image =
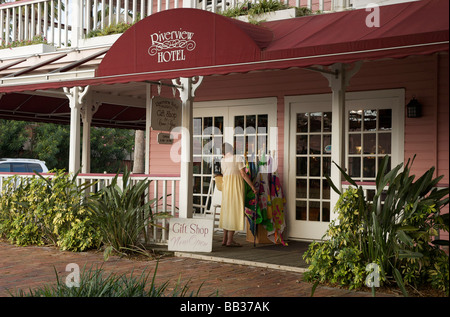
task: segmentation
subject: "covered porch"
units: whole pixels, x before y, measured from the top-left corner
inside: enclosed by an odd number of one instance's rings
[[[74,55],[81,53],[74,51],[53,55],[40,64],[28,67],[27,71],[4,76],[0,81],[0,113],[2,118],[66,123],[71,126],[69,172],[76,173],[81,167],[80,182],[98,179],[100,184],[107,184],[114,175],[90,175],[89,129],[92,125],[146,130],[145,174],[132,176],[137,180],[145,177],[154,180],[154,197],[171,193],[171,201],[164,201],[161,211],[169,211],[174,217],[191,218],[193,214],[194,124],[194,110],[197,102],[216,100],[214,93],[233,81],[244,82],[254,76],[266,76],[281,77],[293,73],[300,77],[316,76],[315,80],[328,85],[331,95],[332,131],[331,136],[333,148],[330,154],[330,160],[341,166],[345,164],[345,114],[346,94],[351,80],[360,70],[363,65],[372,61],[413,56],[423,56],[448,51],[448,31],[436,17],[431,24],[427,17],[445,14],[446,1],[423,1],[381,8],[382,27],[376,30],[363,25],[368,13],[364,10],[358,10],[265,23],[256,26],[222,17],[210,12],[192,9],[174,9],[154,14],[139,22],[121,36],[109,50],[95,52],[76,62]],[[154,96],[160,96],[181,101],[181,122],[178,139],[172,135],[172,147],[179,161],[169,161],[168,150],[161,151],[158,140],[159,131],[152,128],[151,121]],[[293,147],[293,140],[286,142],[287,134],[280,131],[270,140],[268,148],[280,164],[279,172],[283,178],[283,188],[291,189],[288,176],[293,167],[289,160],[289,146]],[[289,113],[280,111],[288,97],[282,91],[275,102],[276,119],[273,128],[289,126]],[[189,35],[194,44],[168,48],[159,43],[177,37],[188,40]],[[100,60],[93,76],[87,76],[82,67],[95,60]],[[158,243],[167,243],[166,231],[155,230],[152,239]],[[335,184],[343,184],[340,172],[332,165],[331,177]],[[267,97],[263,91],[247,95],[241,92],[241,99]],[[54,63],[69,56],[72,61],[63,70]],[[330,205],[334,206],[339,197],[331,191]],[[425,23],[410,24],[410,19]],[[226,104],[233,96],[221,99]],[[68,70],[74,71],[71,76],[66,75]]]

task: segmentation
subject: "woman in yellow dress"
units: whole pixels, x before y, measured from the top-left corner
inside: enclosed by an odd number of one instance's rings
[[[245,162],[243,158],[232,154],[234,152],[232,144],[224,143],[222,147],[222,152],[224,156],[221,161],[221,167],[223,176],[222,193],[222,200],[219,227],[223,229],[223,237],[222,246],[234,247],[241,246],[241,245],[233,240],[234,232],[244,230],[244,194],[245,192],[244,179],[256,194],[256,189],[245,171]]]

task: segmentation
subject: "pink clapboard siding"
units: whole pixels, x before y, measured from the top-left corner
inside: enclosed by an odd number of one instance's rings
[[[448,93],[449,77],[448,69],[449,63],[448,54],[427,56],[416,56],[400,59],[395,59],[363,63],[361,69],[351,80],[347,91],[351,92],[390,89],[405,89],[405,106],[414,95],[423,106],[421,118],[405,118],[405,139],[404,152],[405,160],[416,155],[412,170],[418,177],[434,165],[436,169],[435,176],[444,175],[440,186],[448,186],[449,182],[449,97]],[[331,92],[327,81],[321,74],[302,69],[289,69],[249,73],[205,77],[196,94],[195,101],[209,101],[273,97],[277,97],[278,153],[278,172],[282,178],[283,170],[284,142],[284,97],[288,96],[318,94]],[[157,144],[156,137],[158,132],[154,131],[151,136],[150,155],[150,174],[179,174],[179,164],[170,160],[170,152],[171,146]],[[161,94],[172,98],[172,90],[167,88]]]

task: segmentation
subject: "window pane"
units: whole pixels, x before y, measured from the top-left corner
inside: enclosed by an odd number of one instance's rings
[[[193,137],[193,154],[196,155],[201,155],[202,151],[202,138],[200,137]]]
[[[245,147],[244,138],[243,136],[239,136],[234,138],[235,139],[235,143],[234,147],[235,149],[235,153],[238,155],[243,155],[244,153],[244,145]]]
[[[297,138],[297,154],[307,154],[307,145],[308,139],[307,135],[298,135]]]
[[[296,175],[299,176],[307,176],[307,158],[305,157],[298,157],[297,160],[297,164]]]
[[[330,199],[330,185],[326,179],[323,179],[322,182],[322,198],[325,199]]]
[[[319,135],[311,135],[310,138],[309,148],[310,154],[321,154],[321,136]]]
[[[391,157],[389,157],[388,162],[386,168],[385,174],[387,174],[391,169]],[[384,157],[378,157],[378,168],[382,167],[381,166],[382,161]]]
[[[309,175],[312,176],[320,176],[321,170],[321,162],[320,157],[310,157],[310,170]]]
[[[308,114],[304,113],[300,113],[298,114],[297,115],[297,133],[304,132],[308,132]]]
[[[350,134],[349,137],[349,154],[360,154],[361,152],[361,135],[359,134]]]
[[[319,199],[320,197],[320,180],[316,179],[310,179],[309,182],[309,198]]]
[[[372,133],[368,134],[364,134],[363,138],[364,148],[363,153],[366,154],[375,154],[376,152],[376,135],[375,133]]]
[[[329,157],[324,157],[323,160],[323,176],[327,175],[330,176],[331,174],[331,158]]]
[[[215,129],[214,134],[223,134],[223,117],[215,117],[214,120],[214,125]]]
[[[221,166],[220,161],[221,163],[221,158],[219,155],[218,157],[214,157],[214,169],[213,173],[216,174],[220,174],[221,172]]]
[[[193,187],[193,193],[199,193],[197,194],[201,193],[201,177],[197,176],[194,176]]]
[[[203,194],[207,194],[208,192],[211,180],[211,177],[204,177],[203,180]]]
[[[205,117],[204,120],[204,124],[203,131],[204,131],[209,128],[209,131],[212,131],[213,123],[213,118],[211,117]]]
[[[363,177],[375,177],[375,158],[373,157],[364,157],[363,160]]]
[[[202,118],[194,118],[193,121],[193,131],[194,135],[201,135],[202,133]]]
[[[321,132],[322,113],[318,112],[319,113],[310,113],[310,132]]]
[[[309,221],[320,221],[320,202],[312,201],[310,201],[309,204]]]
[[[323,153],[326,154],[331,154],[331,135],[323,135]]]
[[[392,109],[380,109],[379,112],[379,130],[392,130]]]
[[[323,202],[322,211],[322,221],[325,222],[329,222],[330,220],[330,203],[328,202]]]
[[[11,168],[10,163],[2,163],[4,164],[0,164],[0,172],[11,172]]]
[[[258,115],[258,133],[268,133],[268,115]]]
[[[246,133],[252,134],[256,133],[256,115],[247,115],[246,118]]]
[[[216,137],[214,137],[213,142],[213,154],[217,155],[222,153],[222,150],[223,138],[220,136]]]
[[[212,137],[203,137],[202,142],[202,153],[205,154],[212,154],[212,148],[213,144],[212,141]]]
[[[203,157],[203,174],[212,174],[212,158],[210,157]]]
[[[323,132],[331,132],[332,130],[332,113],[330,112],[325,112],[323,115]]]
[[[235,119],[235,134],[243,134],[244,128],[244,116],[236,116]]]
[[[12,171],[15,172],[27,172],[27,168],[25,163],[13,163],[11,164],[12,166]]]
[[[349,131],[361,131],[362,113],[362,111],[358,110],[360,111],[350,111],[349,114]]]
[[[267,153],[267,136],[265,135],[261,135],[263,136],[258,136],[258,150],[261,150],[261,152]]]
[[[350,157],[349,160],[349,166],[348,168],[349,170],[348,175],[352,177],[360,177],[361,169],[361,158],[359,157]]]
[[[379,147],[378,154],[391,154],[391,133],[380,133],[378,134],[379,142],[378,140]]]
[[[193,174],[200,174],[201,172],[201,161],[196,162],[195,160],[193,163]]]
[[[257,152],[256,149],[256,137],[254,136],[246,136],[246,150],[249,155],[258,153]]]
[[[376,127],[377,117],[377,110],[364,110],[364,131],[375,131],[377,126]]]
[[[307,220],[307,211],[306,202],[304,201],[297,201],[296,204],[296,220]]]
[[[297,179],[296,182],[296,198],[306,198],[307,196],[307,181],[304,179]]]

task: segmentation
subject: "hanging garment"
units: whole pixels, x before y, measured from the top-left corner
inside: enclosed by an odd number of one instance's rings
[[[283,194],[280,179],[276,173],[269,173],[267,167],[267,162],[264,154],[258,163],[246,161],[246,172],[249,176],[257,190],[257,194],[253,193],[250,186],[245,183],[245,214],[249,223],[249,228],[253,235],[256,236],[257,225],[262,225],[267,232],[268,239],[274,243],[280,243],[283,245],[287,245],[284,241],[282,235],[285,228],[285,210],[286,200]],[[258,173],[254,176],[254,166],[257,166]]]

